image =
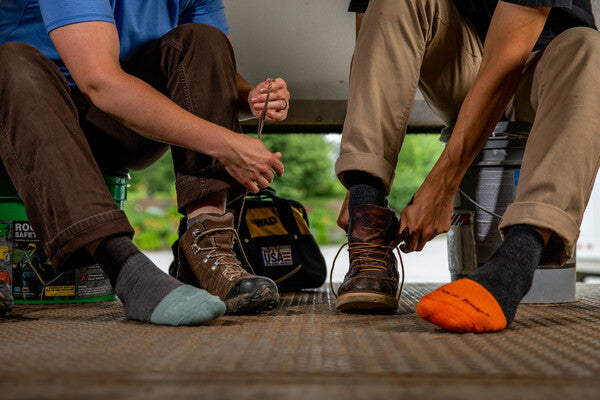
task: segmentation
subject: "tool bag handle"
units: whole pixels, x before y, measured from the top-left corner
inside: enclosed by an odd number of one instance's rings
[[[278,213],[280,220],[290,235],[300,235],[300,230],[294,216],[293,205],[291,201],[276,196],[276,191],[269,187],[260,190],[257,194],[251,196],[256,199],[267,198],[273,201]],[[298,202],[298,205],[302,210],[304,218],[308,226],[308,220],[306,216],[306,212],[302,206]]]

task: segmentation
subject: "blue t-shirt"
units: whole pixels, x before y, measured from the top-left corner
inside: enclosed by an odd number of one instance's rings
[[[54,61],[73,85],[71,78],[47,34],[54,29],[74,23],[92,21],[106,21],[116,25],[120,41],[120,61],[126,61],[145,45],[161,37],[178,25],[193,22],[202,23],[214,26],[229,34],[229,28],[225,15],[222,0],[1,0],[0,5],[0,44],[10,42],[22,42],[34,46],[50,59]]]

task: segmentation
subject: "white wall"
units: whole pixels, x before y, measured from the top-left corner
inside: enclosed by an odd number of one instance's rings
[[[269,76],[284,76],[295,99],[324,100],[346,99],[349,67],[354,45],[354,15],[347,12],[348,0],[224,0],[238,63],[238,69],[251,83],[255,84]]]

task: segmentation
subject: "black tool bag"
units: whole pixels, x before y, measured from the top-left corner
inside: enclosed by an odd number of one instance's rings
[[[276,282],[280,290],[295,290],[309,288],[316,288],[322,285],[326,279],[326,264],[323,256],[309,229],[309,224],[307,214],[303,206],[299,202],[278,197],[273,189],[267,187],[255,195],[251,194],[247,196],[244,204],[241,225],[238,232],[245,254],[256,275],[269,277]],[[242,202],[240,198],[232,204],[232,211],[237,225]],[[236,246],[239,259],[243,261],[243,257]]]

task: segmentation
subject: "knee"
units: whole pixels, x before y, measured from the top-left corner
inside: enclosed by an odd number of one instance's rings
[[[3,73],[1,76],[6,77],[11,73],[11,76],[20,75],[28,70],[30,65],[34,65],[36,61],[42,54],[34,47],[24,43],[14,42],[11,42],[0,45],[0,67]]]
[[[34,47],[27,44],[16,42],[12,42],[0,45],[0,84],[2,88],[0,91],[7,93],[11,93],[11,89],[25,92],[31,95],[32,92],[41,87],[40,82],[48,80],[49,75],[64,81],[63,85],[68,85],[66,81],[56,66]]]
[[[224,51],[228,52],[232,51],[229,40],[225,34],[219,29],[209,25],[198,23],[186,23],[175,28],[164,37],[179,43],[181,43],[184,48],[207,47],[214,51],[212,52]]]
[[[596,68],[600,61],[600,32],[590,28],[578,27],[567,30],[556,37],[548,46],[545,53],[555,53],[560,54],[567,59],[569,63],[578,63],[582,66],[588,65]]]

